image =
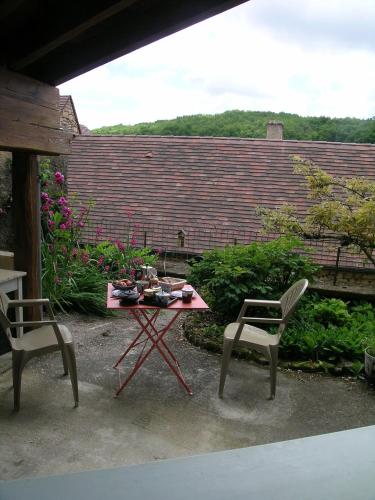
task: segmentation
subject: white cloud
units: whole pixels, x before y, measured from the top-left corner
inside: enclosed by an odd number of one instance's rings
[[[347,116],[368,117],[375,115],[375,98],[373,84],[375,80],[375,51],[373,30],[369,28],[369,20],[375,20],[375,3],[367,0],[310,0],[302,3],[296,0],[253,0],[248,3],[152,44],[60,86],[60,92],[72,94],[80,121],[91,128],[118,123],[135,123],[198,113],[216,113],[231,109],[283,111],[309,115]],[[354,22],[359,18],[364,20],[361,27],[347,28],[351,15]]]

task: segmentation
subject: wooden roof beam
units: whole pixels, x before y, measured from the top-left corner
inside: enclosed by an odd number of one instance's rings
[[[55,154],[69,154],[71,150],[70,145],[73,135],[60,129],[59,96],[59,92],[57,88],[7,70],[0,69],[0,150],[13,151],[29,151],[34,153]]]
[[[26,67],[30,65],[64,44],[78,37],[86,31],[114,16],[118,14],[136,2],[138,0],[121,0],[119,2],[89,18],[82,23],[60,35],[46,44],[42,45],[37,49],[33,51],[26,56],[12,62],[12,69],[16,71],[21,71]]]

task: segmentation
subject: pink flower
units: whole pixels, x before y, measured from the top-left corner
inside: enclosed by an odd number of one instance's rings
[[[67,229],[67,225],[65,223],[61,223],[63,224],[60,224],[59,228],[62,230],[66,230]]]
[[[135,271],[136,272],[133,268],[130,272],[130,278],[133,279],[134,279],[135,275]]]
[[[78,254],[78,250],[77,248],[73,248],[71,253],[72,257],[76,257]]]
[[[96,236],[98,237],[102,234],[104,230],[103,226],[98,226],[96,229]]]
[[[89,260],[89,254],[87,252],[83,252],[81,256],[81,259],[84,264],[87,264]]]
[[[52,220],[48,220],[47,223],[48,229],[51,231],[53,231],[55,227],[55,222]]]
[[[86,225],[85,224],[83,221],[79,221],[77,224],[77,227],[82,228]]]
[[[41,208],[43,212],[47,213],[49,212],[49,208],[50,208],[48,204],[43,204]]]
[[[60,185],[63,184],[64,180],[64,176],[60,171],[56,171],[54,175],[56,184]]]
[[[133,260],[133,264],[136,265],[140,265],[144,264],[144,260],[143,259],[139,257],[135,257]]]
[[[104,261],[104,257],[102,254],[98,259],[98,264],[99,266],[103,265]]]
[[[46,202],[48,199],[49,201],[49,197],[48,193],[44,192],[42,192],[41,195],[41,200],[44,202]]]
[[[109,272],[110,268],[109,264],[108,266],[107,264],[104,269],[105,269],[106,272]]]
[[[58,205],[65,206],[67,203],[67,201],[65,197],[63,196],[61,196],[58,201]]]
[[[131,239],[130,245],[133,247],[135,247],[137,244],[137,238],[133,235]]]
[[[125,268],[121,268],[119,272],[121,273],[119,274],[126,274],[126,269]]]
[[[117,239],[116,241],[115,239],[115,244],[120,251],[123,252],[125,249],[125,247],[121,241]]]

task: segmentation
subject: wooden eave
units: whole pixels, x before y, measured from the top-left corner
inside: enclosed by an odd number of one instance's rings
[[[83,0],[65,0],[58,10],[56,3],[46,0],[3,0],[0,5],[0,64],[16,72],[52,85],[57,85],[134,50],[244,2],[244,0],[191,0],[187,1],[165,0]]]

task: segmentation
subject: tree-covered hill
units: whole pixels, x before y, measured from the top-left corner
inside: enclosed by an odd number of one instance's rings
[[[184,116],[169,120],[159,120],[155,122],[126,125],[121,124],[99,128],[92,131],[96,135],[115,135],[128,134],[145,135],[208,136],[265,138],[267,121],[282,121],[284,125],[284,139],[366,143],[375,143],[375,118],[369,119],[314,117],[303,117],[296,114],[252,111],[242,111],[235,110],[213,115],[198,115]]]

